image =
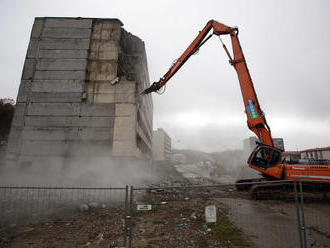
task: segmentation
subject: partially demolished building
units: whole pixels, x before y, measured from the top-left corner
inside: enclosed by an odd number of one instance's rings
[[[46,166],[50,158],[58,164],[65,164],[67,160],[73,157],[96,156],[126,157],[137,159],[151,159],[152,116],[153,108],[151,95],[140,97],[139,92],[150,85],[144,41],[124,30],[121,21],[116,19],[72,18],[35,18],[17,99],[17,104],[8,144],[7,153],[7,161],[23,166],[39,165]]]

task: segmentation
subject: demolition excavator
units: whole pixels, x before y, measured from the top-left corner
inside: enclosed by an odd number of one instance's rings
[[[260,172],[262,178],[238,180],[237,183],[250,182],[248,186],[243,186],[237,188],[239,189],[251,189],[256,192],[262,188],[271,188],[271,184],[267,185],[263,184],[254,184],[252,183],[267,180],[289,180],[296,181],[300,180],[312,185],[316,185],[330,186],[330,165],[323,161],[311,163],[299,164],[287,164],[283,156],[283,151],[275,147],[271,134],[271,130],[266,121],[265,115],[260,106],[241,46],[238,37],[239,31],[237,27],[230,27],[216,21],[210,20],[180,57],[175,61],[166,73],[158,82],[154,82],[151,86],[143,91],[142,94],[148,94],[152,92],[159,92],[160,90],[184,64],[189,58],[193,55],[214,35],[218,36],[229,59],[229,63],[233,66],[237,73],[244,104],[248,127],[258,138],[257,146],[249,157],[248,162],[249,167]],[[232,55],[220,37],[229,34],[232,46]]]

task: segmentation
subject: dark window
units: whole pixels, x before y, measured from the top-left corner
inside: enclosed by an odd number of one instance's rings
[[[265,147],[261,147],[254,155],[254,156],[251,161],[251,164],[258,167],[265,169],[276,166],[280,161],[281,157],[281,153],[277,150],[271,148]]]

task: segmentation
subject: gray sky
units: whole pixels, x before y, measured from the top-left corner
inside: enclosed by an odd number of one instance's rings
[[[123,22],[126,30],[138,36],[145,41],[151,82],[157,81],[181,54],[209,20],[214,19],[230,26],[238,26],[240,30],[239,37],[259,99],[273,133],[273,137],[284,137],[286,150],[292,150],[326,146],[330,146],[330,69],[330,28],[330,0],[267,1],[263,0],[222,1],[218,0],[191,1],[168,1],[142,0],[136,1],[88,0],[0,0],[0,29],[1,35],[0,44],[1,70],[0,97],[16,97],[32,25],[35,17],[52,16],[118,18]],[[230,65],[217,37],[213,37],[200,51],[197,55],[192,57],[168,83],[166,92],[162,95],[153,94],[154,108],[154,128],[163,127],[172,138],[174,147],[216,151],[241,148],[243,139],[254,134],[247,129],[243,103],[236,73]],[[229,40],[224,39],[229,47]]]

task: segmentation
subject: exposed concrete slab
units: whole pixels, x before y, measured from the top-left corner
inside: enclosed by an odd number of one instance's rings
[[[44,39],[40,40],[39,50],[40,49],[65,49],[74,50],[89,49],[89,46],[90,40],[86,38],[87,39]]]
[[[47,140],[57,140],[78,141],[80,140],[85,141],[109,140],[112,139],[113,132],[113,128],[92,128],[88,127],[84,128],[72,127],[74,128],[47,128],[29,129],[25,129],[22,133],[22,140],[34,140],[38,141]]]
[[[36,58],[38,53],[39,45],[39,40],[30,40],[26,57],[29,58]]]
[[[79,116],[80,114],[80,104],[78,103],[31,103],[28,105],[28,109],[27,113],[30,117],[32,115],[41,116]]]
[[[81,116],[115,116],[115,104],[110,104],[96,103],[98,104],[92,103],[81,104]]]
[[[31,89],[31,80],[21,80],[21,84],[20,85],[18,94],[17,99],[17,103],[25,103],[28,99]]]
[[[93,127],[112,128],[114,125],[114,121],[115,117],[88,117],[68,116],[25,116],[25,127],[34,127],[38,128],[41,127],[58,128],[77,127],[81,128],[86,127],[95,128]]]
[[[13,116],[12,126],[15,127],[23,127],[24,123],[25,108],[26,104],[24,103],[17,103],[15,107],[14,118]]]
[[[36,71],[34,77],[35,80],[84,80],[86,72],[84,71]]]
[[[36,65],[36,70],[39,71],[45,70],[46,71],[53,71],[51,70],[58,71],[74,71],[76,70],[81,71],[86,70],[87,63],[87,59],[39,59]]]
[[[44,20],[42,19],[35,19],[35,20],[32,30],[31,34],[31,38],[39,38],[41,35],[44,24]]]
[[[60,93],[64,93],[68,92],[75,93],[82,93],[84,90],[84,82],[82,79],[81,81],[77,80],[48,80],[36,81],[36,80],[32,82],[31,87],[31,91],[34,92],[41,92]]]
[[[75,19],[59,18],[53,19],[55,18],[50,18],[45,20],[45,27],[52,28],[86,28],[90,29],[92,26],[92,19],[83,19],[79,18]]]
[[[23,80],[28,80],[32,79],[35,71],[37,61],[34,59],[26,59],[24,65],[24,67],[22,77]]]
[[[84,49],[85,50],[68,50],[70,49],[65,50],[61,49],[53,50],[45,50],[41,49],[43,50],[39,50],[38,58],[42,58],[61,59],[87,59],[88,57],[88,50]]]
[[[59,93],[55,92],[46,92],[48,93],[42,92],[36,92],[32,94],[30,98],[30,102],[34,103],[67,103],[65,102],[80,103],[82,100],[82,93],[71,93],[63,92]]]
[[[45,27],[41,35],[42,38],[57,38],[55,39],[66,38],[89,38],[91,34],[91,29],[71,28],[53,28]]]

